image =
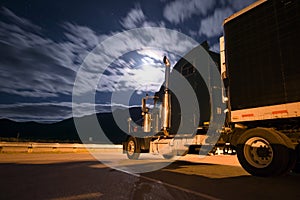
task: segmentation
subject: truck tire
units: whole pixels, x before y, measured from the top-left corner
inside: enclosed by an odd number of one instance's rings
[[[139,158],[140,154],[140,148],[138,144],[136,139],[134,137],[130,137],[127,141],[126,146],[126,153],[128,158],[133,160],[137,160]]]
[[[292,162],[292,158],[291,149],[288,148],[283,138],[278,135],[274,129],[257,128],[246,130],[238,140],[236,150],[239,162],[246,171],[253,175],[266,177],[269,176],[277,176],[286,173],[289,169]]]

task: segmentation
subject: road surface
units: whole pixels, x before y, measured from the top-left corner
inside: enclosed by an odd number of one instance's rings
[[[62,200],[69,199],[73,200],[92,199],[179,199],[212,199],[300,199],[300,174],[288,174],[282,177],[268,178],[253,177],[243,170],[238,163],[236,156],[211,156],[201,159],[197,156],[193,155],[189,155],[171,163],[163,168],[148,172],[138,174],[126,171],[125,165],[129,165],[125,155],[107,153],[102,158],[103,164],[88,153],[27,153],[23,154],[17,153],[2,153],[0,156],[0,199],[43,199]],[[166,161],[158,156],[154,157],[141,156],[141,160],[136,161],[136,167],[141,166],[150,166],[166,162]],[[116,161],[116,160],[123,165],[115,169],[111,168]],[[103,163],[108,163],[110,159],[112,164],[108,166]]]

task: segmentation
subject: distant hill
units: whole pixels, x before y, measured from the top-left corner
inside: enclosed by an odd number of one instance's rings
[[[99,133],[94,130],[90,130],[92,126],[88,126],[92,116],[83,116],[85,117],[76,118],[76,120],[81,122],[87,125],[83,131],[80,131],[80,138],[74,123],[74,119],[70,118],[62,121],[50,124],[46,124],[34,122],[18,122],[7,119],[0,119],[0,141],[29,141],[52,142],[81,142],[82,139],[86,144],[86,142],[95,143],[107,143],[105,137]],[[107,137],[111,142],[115,144],[119,144],[127,138],[127,134],[119,128],[113,118],[113,113],[98,113],[97,116],[98,121]],[[135,121],[139,120],[142,116],[141,115],[141,109],[138,107],[134,107],[129,110],[131,118]],[[126,110],[118,109],[114,111],[114,115],[119,116],[123,116]],[[121,124],[126,127],[128,119],[121,119]]]

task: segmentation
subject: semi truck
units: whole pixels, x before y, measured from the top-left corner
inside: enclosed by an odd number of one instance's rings
[[[212,59],[216,64],[219,72],[219,79],[222,84],[218,84],[216,77],[208,73],[208,77],[203,77],[194,65],[193,59],[198,59],[194,49],[186,56],[178,61],[174,67],[170,77],[170,62],[165,56],[163,60],[166,67],[165,76],[165,83],[154,96],[147,96],[142,99],[142,114],[143,118],[141,123],[129,121],[129,134],[127,139],[123,144],[123,149],[129,159],[137,159],[141,153],[151,153],[160,154],[167,159],[177,155],[184,155],[188,153],[208,154],[212,146],[229,145],[237,154],[238,159],[242,167],[251,174],[257,176],[272,176],[281,175],[291,170],[299,171],[300,163],[300,63],[297,58],[299,53],[300,17],[300,2],[296,0],[259,0],[254,3],[225,19],[223,23],[224,36],[220,37],[220,57],[215,53],[207,51]],[[180,103],[181,101],[169,87],[172,82],[172,75],[176,71],[185,77],[195,92],[200,114],[193,104],[188,112],[182,109]],[[216,120],[221,116],[225,116],[222,126],[216,126]],[[201,67],[213,71],[210,64]],[[149,107],[149,99],[154,103]],[[192,98],[186,95],[185,99]]]

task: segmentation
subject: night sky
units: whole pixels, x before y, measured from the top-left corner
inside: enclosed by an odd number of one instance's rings
[[[20,121],[55,122],[72,117],[72,93],[76,75],[86,56],[99,44],[106,39],[124,31],[144,27],[160,27],[170,29],[187,35],[200,43],[207,40],[212,51],[218,52],[218,39],[222,34],[222,23],[225,18],[255,1],[255,0],[155,0],[151,1],[141,0],[115,0],[105,1],[93,0],[83,1],[75,0],[71,1],[67,0],[54,1],[46,0],[41,1],[35,0],[8,0],[0,2],[0,117]],[[162,64],[162,57],[168,52],[147,50],[141,50],[133,52],[129,52],[121,57],[116,58],[105,72],[102,79],[97,86],[97,93],[94,107],[97,112],[108,112],[112,104],[116,107],[124,107],[139,105],[141,96],[146,92],[156,92],[164,80],[164,68]],[[112,102],[110,97],[113,92],[125,92],[132,89],[136,90],[129,104]],[[180,38],[174,37],[170,45],[170,52],[173,46],[180,49],[184,55],[195,46],[186,44],[181,47],[176,47]],[[84,103],[76,106],[82,109],[79,116],[91,114]],[[173,66],[179,57],[171,54],[170,56]],[[123,80],[122,85],[117,80]],[[149,40],[155,41],[154,37]]]

